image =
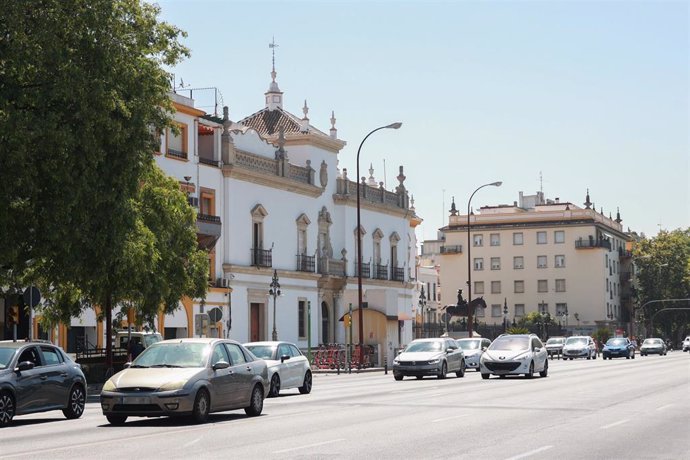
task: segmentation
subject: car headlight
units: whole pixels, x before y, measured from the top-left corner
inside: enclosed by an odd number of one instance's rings
[[[529,359],[530,357],[531,356],[527,353],[522,353],[524,354],[517,355],[514,359],[519,361],[523,361]]]
[[[400,364],[399,358],[398,360],[397,358],[393,360],[393,363],[396,364]]]
[[[438,364],[440,362],[440,358],[436,358],[436,359],[429,360],[428,363],[429,364]]]
[[[110,379],[106,381],[102,388],[103,391],[112,391],[116,390],[116,386],[112,380],[113,379]]]
[[[168,382],[162,385],[158,388],[158,391],[171,391],[178,390],[183,388],[187,382],[186,378],[180,380]]]

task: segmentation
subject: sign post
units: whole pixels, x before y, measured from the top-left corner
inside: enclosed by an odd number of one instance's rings
[[[312,361],[311,348],[311,302],[309,301],[307,302],[308,310],[308,321],[307,328],[308,354],[307,352],[309,362],[311,366]]]

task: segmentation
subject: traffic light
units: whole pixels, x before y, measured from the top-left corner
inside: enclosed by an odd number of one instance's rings
[[[10,325],[14,325],[19,324],[19,306],[17,305],[13,305],[9,307],[7,314],[7,324]]]
[[[348,328],[351,326],[351,317],[348,313],[348,315],[345,315],[344,320],[344,325],[347,329]]]

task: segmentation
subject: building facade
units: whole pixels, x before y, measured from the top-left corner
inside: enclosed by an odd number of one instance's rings
[[[473,298],[483,297],[488,307],[476,310],[476,322],[488,325],[502,325],[505,317],[510,324],[531,312],[548,313],[554,324],[558,323],[570,333],[592,334],[599,326],[630,331],[632,306],[630,281],[632,264],[629,234],[623,231],[619,214],[613,219],[594,209],[588,194],[583,208],[560,200],[545,200],[542,192],[529,196],[520,195],[519,201],[511,205],[483,206],[477,214],[471,213],[469,217],[470,247],[468,251],[468,216],[459,214],[453,205],[448,225],[442,229],[442,244],[435,258],[439,259],[443,299],[452,299],[461,287],[467,296],[468,252],[470,260]]]

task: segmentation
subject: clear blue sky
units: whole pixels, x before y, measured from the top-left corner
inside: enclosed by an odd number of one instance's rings
[[[357,147],[369,130],[398,120],[404,123],[400,130],[383,130],[370,137],[362,149],[360,167],[364,171],[373,163],[377,180],[384,180],[384,160],[387,189],[397,186],[398,165],[403,165],[418,214],[424,219],[418,238],[430,239],[446,222],[453,195],[459,209],[466,209],[468,196],[481,184],[502,179],[503,187],[482,189],[473,199],[472,207],[513,203],[521,190],[529,195],[542,188],[547,197],[582,204],[588,187],[593,202],[607,215],[619,206],[624,227],[653,236],[660,230],[690,226],[689,127],[690,6],[687,1],[572,1],[568,2],[524,1],[453,1],[431,2],[414,1],[344,2],[316,1],[161,1],[162,18],[190,34],[183,40],[193,55],[174,69],[177,79],[194,87],[218,87],[234,121],[261,110],[270,80],[271,52],[268,45],[275,36],[277,81],[284,94],[284,108],[301,117],[304,100],[308,100],[310,123],[327,132],[331,110],[335,111],[339,137],[349,143],[340,154],[340,164],[354,177]],[[213,104],[198,91],[198,105]]]

